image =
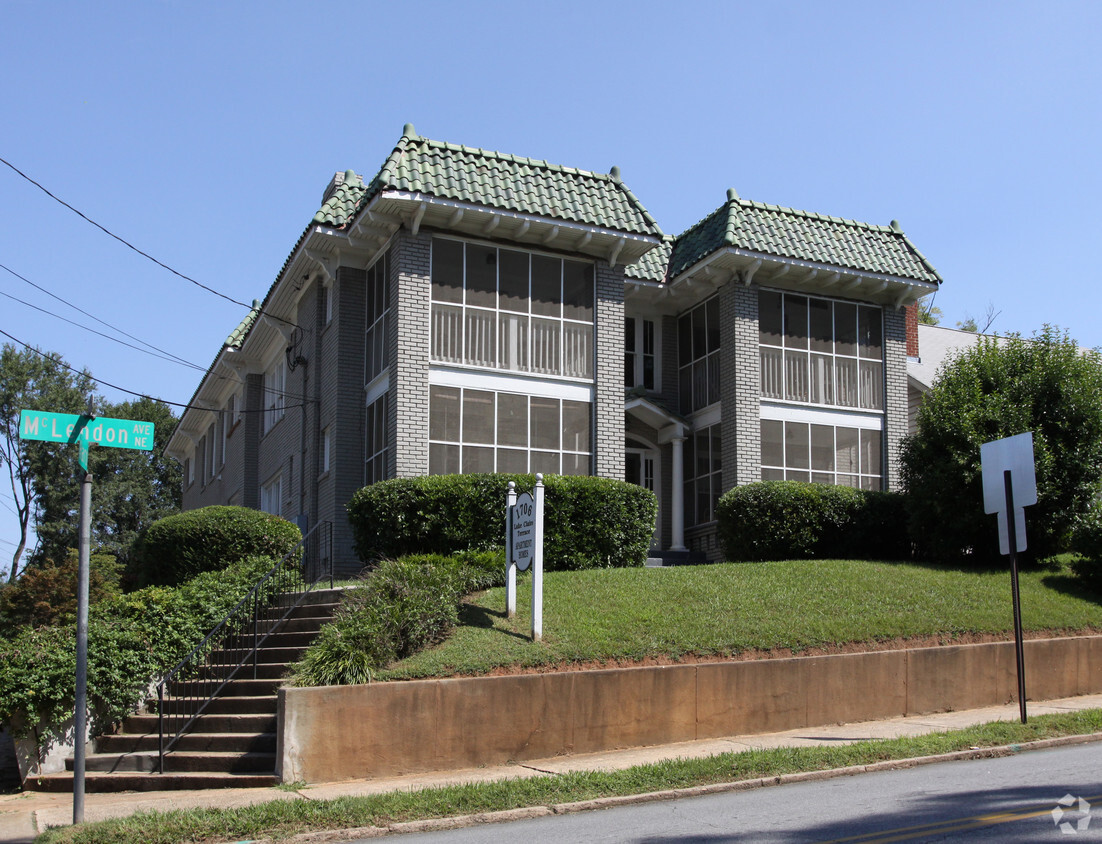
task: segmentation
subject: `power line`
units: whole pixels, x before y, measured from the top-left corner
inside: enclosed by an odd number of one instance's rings
[[[0,268],[4,270],[27,284],[100,324],[117,332],[155,351],[163,354],[185,365],[198,369],[202,371],[201,367],[174,354],[151,344],[113,325],[78,307],[72,303],[47,289],[31,281],[24,276],[1,263]]]
[[[97,383],[107,386],[127,394],[156,401],[169,406],[174,407],[204,411],[211,411],[211,407],[174,402],[152,396],[147,393],[128,389],[104,380],[96,378],[89,373],[80,371],[58,358],[52,357],[47,354],[15,337],[0,328],[0,334],[18,344],[24,348],[76,374],[85,374]],[[292,396],[303,399],[303,403],[299,404],[287,405],[278,409],[282,411],[309,406],[314,401],[302,396]],[[256,413],[268,413],[269,409],[250,410],[240,409],[235,412],[243,414]],[[293,397],[289,394],[266,390],[265,392],[272,393],[286,397]]]
[[[177,270],[137,247],[89,217],[79,210],[54,194],[41,184],[20,170],[1,156],[0,161],[21,177],[39,189],[48,196],[109,236],[128,248],[182,279],[187,281],[219,297],[237,305],[247,308],[252,309],[252,305],[237,300]],[[289,325],[297,324],[272,314],[266,314],[271,317]]]

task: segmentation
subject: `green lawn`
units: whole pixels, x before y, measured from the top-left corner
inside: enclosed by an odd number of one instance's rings
[[[1010,575],[1008,571],[972,572],[949,567],[845,560],[829,560],[546,573],[544,588],[544,637],[541,643],[530,642],[530,580],[523,576],[518,589],[518,615],[506,620],[504,587],[473,596],[462,612],[460,627],[443,644],[400,661],[378,675],[378,680],[485,673],[503,665],[537,666],[568,662],[635,660],[651,657],[726,656],[754,649],[790,648],[794,650],[914,636],[938,636],[948,640],[970,633],[1012,634]],[[1102,598],[1085,592],[1063,564],[1020,574],[1023,625],[1026,631],[1102,631]]]

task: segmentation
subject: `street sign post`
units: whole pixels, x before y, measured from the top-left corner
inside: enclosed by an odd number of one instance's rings
[[[83,823],[85,786],[87,714],[87,663],[91,494],[92,476],[88,468],[88,454],[90,445],[151,451],[154,443],[154,424],[147,421],[99,418],[91,414],[91,397],[88,413],[78,415],[21,409],[19,435],[22,440],[79,444],[79,463],[85,474],[81,484],[79,528],[75,710],[74,721],[73,823]]]
[[[998,515],[1000,553],[1010,556],[1012,588],[1012,605],[1015,636],[1019,704],[1021,724],[1027,722],[1023,634],[1022,632],[1017,552],[1027,550],[1024,507],[1038,503],[1032,433],[1026,433],[981,444],[981,466],[985,513]]]
[[[537,474],[534,498],[529,492],[517,495],[515,482],[509,481],[506,496],[506,535],[507,579],[506,589],[507,607],[507,617],[513,617],[516,612],[516,574],[518,570],[524,571],[531,567],[533,571],[532,596],[532,637],[536,642],[542,638],[543,536],[544,487],[542,474]]]

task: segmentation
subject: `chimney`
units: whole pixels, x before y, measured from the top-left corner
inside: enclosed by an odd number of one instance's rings
[[[908,357],[919,358],[918,319],[918,303],[915,302],[905,307],[905,313],[906,353]]]
[[[333,195],[336,190],[344,184],[346,177],[346,172],[336,172],[325,190],[320,205],[324,205],[327,200]]]

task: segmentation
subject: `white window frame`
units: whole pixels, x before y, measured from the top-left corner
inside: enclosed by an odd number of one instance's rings
[[[631,383],[624,385],[628,388],[641,387],[651,391],[661,391],[661,319],[652,319],[642,316],[625,316],[625,356],[632,355],[632,372]],[[653,383],[651,387],[645,386],[645,361],[649,356],[653,361]],[[652,327],[652,351],[648,353],[645,348],[646,324]],[[633,331],[633,350],[628,352],[628,339],[626,335],[627,331]],[[625,361],[625,376],[627,373],[627,365]],[[626,322],[630,320],[630,325]]]
[[[279,354],[263,375],[264,433],[268,433],[284,416],[285,410],[286,376],[287,372],[286,363],[282,354]]]
[[[837,438],[837,429],[849,429],[861,432],[876,432],[880,439],[878,459],[880,466],[880,473],[864,471],[862,449],[858,446],[858,466],[856,472],[840,472],[836,466],[831,470],[811,469],[811,462],[806,470],[796,467],[766,464],[763,457],[760,469],[763,479],[768,474],[784,473],[786,477],[790,474],[797,475],[806,471],[811,478],[816,474],[833,474],[835,484],[839,475],[854,476],[858,478],[857,487],[879,490],[884,488],[886,465],[886,445],[885,418],[882,413],[867,413],[811,407],[799,407],[770,403],[761,403],[760,420],[783,423],[792,422],[814,426],[832,427]]]
[[[274,476],[260,488],[260,509],[265,512],[278,516],[282,516],[282,471]],[[272,509],[274,503],[275,509]]]

